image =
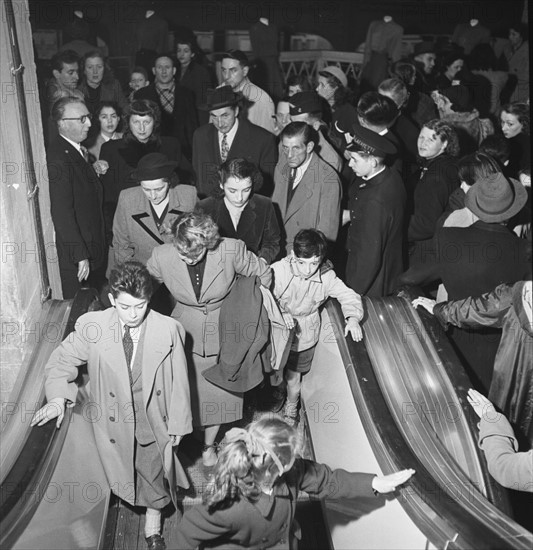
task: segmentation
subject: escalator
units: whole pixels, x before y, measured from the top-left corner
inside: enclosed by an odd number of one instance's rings
[[[416,469],[416,474],[405,488],[399,490],[396,501],[369,515],[359,512],[356,504],[325,503],[325,516],[335,548],[498,548],[532,548],[533,535],[511,519],[506,491],[489,477],[484,457],[476,443],[476,421],[466,399],[469,382],[443,332],[434,319],[421,319],[406,299],[392,297],[382,299],[365,299],[364,342],[356,343],[343,336],[344,318],[337,302],[328,303],[324,311],[322,331],[311,373],[306,378],[302,392],[313,448],[317,459],[333,466],[353,470],[390,472],[408,467]],[[359,516],[350,522],[350,515]]]
[[[75,407],[67,409],[61,428],[56,429],[54,420],[40,427],[30,428],[32,414],[45,403],[44,388],[44,367],[53,349],[71,332],[78,317],[87,311],[101,308],[93,290],[81,290],[73,301],[50,300],[44,304],[41,317],[35,326],[38,333],[37,342],[24,370],[24,376],[20,378],[12,393],[12,402],[5,405],[2,414],[0,464],[0,548],[40,549],[101,548],[110,493],[105,475],[96,450],[91,422],[94,417],[94,404],[89,403],[83,376],[79,378],[80,388],[78,401]]]

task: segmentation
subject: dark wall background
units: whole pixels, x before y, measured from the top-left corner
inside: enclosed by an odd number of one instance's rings
[[[406,34],[451,34],[456,24],[475,17],[497,34],[502,33],[505,37],[508,26],[521,19],[524,7],[524,0],[374,0],[158,0],[147,2],[140,0],[87,0],[71,1],[49,0],[29,0],[32,29],[62,29],[71,20],[75,9],[83,10],[87,20],[97,28],[99,33],[109,46],[111,55],[133,55],[135,48],[134,34],[137,23],[143,17],[146,9],[153,9],[168,20],[171,30],[185,25],[196,30],[214,30],[218,32],[220,42],[224,29],[246,29],[261,16],[267,16],[284,33],[287,46],[290,33],[305,32],[322,35],[330,41],[336,50],[353,51],[365,38],[367,28],[370,21],[388,14],[404,27]]]

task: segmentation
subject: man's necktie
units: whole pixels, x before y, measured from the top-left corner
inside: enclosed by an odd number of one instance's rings
[[[296,168],[291,168],[288,180],[288,184],[290,189],[292,189],[293,186],[296,178]]]
[[[227,140],[227,135],[223,133],[223,136],[221,144],[221,159],[224,163],[227,159],[229,151],[229,148]]]
[[[133,385],[133,381],[132,377],[131,368],[130,367],[133,354],[133,350],[134,346],[130,331],[132,329],[127,325],[125,325],[124,328],[123,345],[127,364],[129,377],[130,381],[130,385]]]
[[[80,148],[82,155],[86,162],[89,162],[89,153],[86,147],[82,145],[80,145]]]
[[[163,89],[165,90],[161,90],[160,96],[161,100],[161,104],[163,108],[168,114],[172,114],[174,107],[174,94],[172,90],[168,89]]]

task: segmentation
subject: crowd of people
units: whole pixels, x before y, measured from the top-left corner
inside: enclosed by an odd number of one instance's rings
[[[176,38],[175,52],[159,52],[153,59],[152,75],[142,66],[133,68],[127,92],[113,76],[102,52],[62,50],[51,61],[52,76],[46,86],[46,131],[51,210],[56,236],[63,298],[71,299],[82,286],[94,286],[110,308],[81,316],[74,334],[55,351],[47,365],[47,405],[34,416],[34,425],[63,418],[65,407],[75,404],[77,367],[87,361],[93,399],[106,408],[119,398],[135,406],[135,423],[127,429],[113,417],[102,419],[96,441],[111,485],[126,502],[147,507],[145,532],[149,550],[162,550],[160,509],[176,499],[175,489],[189,483],[173,449],[194,429],[203,434],[202,462],[215,475],[203,505],[185,514],[180,529],[180,548],[193,548],[214,538],[248,547],[268,547],[291,540],[294,511],[282,496],[303,490],[321,497],[334,482],[340,497],[390,492],[410,478],[411,469],[387,476],[346,473],[297,458],[301,383],[312,364],[320,327],[320,308],[330,296],[339,300],[346,321],[345,334],[358,342],[364,335],[363,297],[383,298],[407,284],[421,285],[428,297],[416,301],[452,328],[449,337],[476,390],[487,395],[509,419],[516,433],[516,449],[529,450],[533,444],[532,368],[530,123],[528,63],[516,62],[529,35],[522,25],[510,30],[508,47],[500,58],[489,44],[478,44],[469,51],[452,46],[437,52],[433,43],[420,42],[410,57],[389,64],[386,76],[370,86],[374,73],[366,67],[366,91],[358,90],[338,65],[323,66],[312,83],[301,75],[288,77],[283,97],[271,96],[250,79],[251,63],[246,53],[235,49],[220,55],[221,82],[217,85],[191,33]],[[243,420],[243,400],[256,387],[277,417],[259,420],[247,429],[230,429],[216,455],[220,427]],[[110,336],[92,342],[83,327],[95,322]],[[254,507],[269,506],[275,501],[273,514],[252,518]],[[246,338],[234,335],[247,326]]]

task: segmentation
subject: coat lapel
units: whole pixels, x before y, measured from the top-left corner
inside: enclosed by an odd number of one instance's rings
[[[123,387],[130,387],[129,375],[127,369],[128,369],[122,339],[122,332],[119,318],[115,308],[112,309],[106,336],[103,342],[102,346],[106,364],[111,366],[121,380]]]
[[[173,345],[169,335],[169,331],[163,330],[161,325],[150,310],[145,321],[146,324],[144,336],[144,342],[142,360],[142,374],[143,400],[146,406],[151,396],[157,370],[166,357],[171,353]]]
[[[243,209],[237,228],[237,232],[238,238],[244,237],[256,223],[257,217],[254,199],[253,200],[253,196],[247,206]]]
[[[302,178],[295,190],[291,201],[287,206],[285,217],[285,222],[289,219],[299,210],[303,207],[308,200],[310,200],[313,195],[313,182],[319,177],[318,168],[317,155],[313,153],[313,158]]]
[[[215,251],[208,251],[207,256],[206,263],[199,302],[204,303],[207,299],[207,295],[209,290],[218,277],[223,273],[224,254],[223,250],[224,246],[224,240]]]

